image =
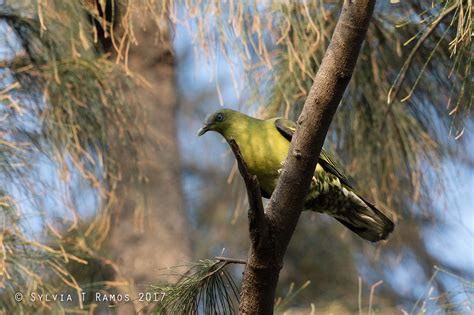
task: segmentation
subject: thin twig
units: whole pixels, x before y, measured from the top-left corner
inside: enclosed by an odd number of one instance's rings
[[[249,206],[250,208],[248,212],[250,237],[253,246],[258,247],[263,234],[268,232],[260,188],[257,177],[249,172],[245,161],[236,142],[233,139],[229,140],[229,144],[236,158],[238,164],[238,168],[245,183],[248,197]]]
[[[213,275],[217,273],[225,267],[231,263],[229,262],[223,261],[222,265],[221,265],[214,270],[210,272],[204,276],[200,279],[199,278],[198,282],[201,282],[209,278]],[[211,268],[221,263],[221,261],[217,261],[219,262],[214,263]]]
[[[237,264],[246,264],[247,262],[246,260],[240,259],[230,258],[221,256],[217,256],[214,258],[221,262],[225,262]]]
[[[416,53],[420,48],[424,41],[435,31],[437,27],[442,21],[446,17],[453,11],[457,8],[458,4],[456,3],[450,7],[443,12],[432,24],[428,30],[424,33],[415,46],[411,51],[406,60],[404,66],[399,75],[397,82],[392,91],[392,93],[389,93],[389,98],[388,103],[391,105],[398,94],[400,90],[402,84],[406,78],[406,74],[411,64]]]
[[[424,34],[423,34],[409,54],[404,64],[393,88],[389,91],[388,98],[388,104],[389,106],[384,116],[383,123],[391,110],[394,102],[401,88],[401,86],[405,80],[407,72],[417,52],[420,48],[425,40],[433,33],[441,22],[451,13],[458,7],[458,1],[439,15]]]
[[[376,288],[382,284],[383,284],[383,280],[380,280],[371,286],[370,292],[369,303],[369,311],[368,309],[369,315],[373,314],[372,310],[372,306],[374,293]]]
[[[214,270],[203,277],[198,281],[202,281],[210,277],[218,272],[224,268],[228,265],[233,264],[246,264],[245,260],[230,258],[226,257],[218,256],[214,258],[218,261],[213,264],[211,268],[221,263],[223,264],[221,265]]]

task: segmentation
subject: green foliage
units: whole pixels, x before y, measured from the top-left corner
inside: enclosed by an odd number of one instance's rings
[[[305,280],[320,277],[319,287],[326,288],[351,275],[351,268],[361,264],[353,256],[363,255],[371,265],[370,279],[376,283],[385,276],[386,269],[394,266],[388,253],[392,252],[400,257],[404,248],[412,248],[417,254],[416,261],[427,276],[438,259],[427,249],[422,229],[435,225],[438,216],[435,211],[443,207],[439,198],[459,188],[452,184],[453,174],[444,171],[443,162],[450,159],[459,166],[465,149],[462,138],[464,127],[472,122],[471,108],[472,96],[467,87],[472,85],[471,65],[472,15],[471,2],[460,1],[404,1],[378,4],[352,80],[333,122],[326,144],[338,153],[361,193],[394,215],[398,223],[393,237],[389,243],[374,249],[368,245],[346,238],[342,232],[334,237],[318,227],[324,223],[337,235],[336,225],[324,222],[318,225],[319,217],[312,226],[299,226],[304,236],[295,246],[300,255],[288,255],[285,269],[292,270],[289,282],[301,275]],[[197,30],[198,43],[212,61],[216,50],[221,52],[229,65],[234,86],[241,89],[239,82],[249,82],[251,96],[246,105],[259,109],[258,114],[264,118],[280,115],[296,118],[306,97],[330,39],[340,8],[339,1],[278,1],[241,3],[237,2],[225,6],[215,1],[199,1],[186,7],[196,18],[183,20],[186,25]],[[347,264],[349,271],[331,273],[330,280],[322,278],[325,272],[311,267],[324,265],[329,256],[309,255],[304,247],[314,245],[319,248],[331,247],[334,241],[344,242],[348,249],[341,257],[341,263]],[[213,202],[206,197],[199,229],[213,228],[221,222],[217,217],[208,218],[209,207],[225,209],[219,197]],[[243,252],[244,238],[227,237],[221,232],[215,232],[215,240]],[[380,294],[396,300],[395,296],[409,303],[410,297],[401,297],[399,292],[386,281]],[[237,216],[246,210],[245,201],[239,201],[227,207],[236,209]],[[324,299],[322,293],[309,289],[304,292],[307,301],[311,296]],[[234,67],[244,68],[246,78],[238,78]],[[444,290],[443,282],[437,278],[432,284],[440,291]],[[238,189],[234,186],[223,193],[221,186],[216,196],[226,195]],[[242,231],[244,223],[234,217],[235,229]],[[393,86],[400,84],[399,93],[394,97]],[[344,296],[344,301],[352,308],[353,300]],[[456,205],[449,204],[449,213],[453,212]],[[328,301],[335,296],[327,296]]]
[[[235,314],[235,303],[238,299],[238,289],[228,268],[229,262],[218,260],[202,260],[189,266],[188,271],[182,275],[179,281],[174,284],[165,284],[155,286],[154,291],[162,294],[162,299],[159,301],[154,309],[154,313],[159,314]]]
[[[471,38],[468,34],[472,22],[470,1],[435,1],[421,5],[416,2],[405,1],[399,4],[381,3],[377,8],[351,82],[328,136],[328,143],[341,157],[355,181],[365,183],[358,189],[401,219],[431,216],[433,181],[439,190],[450,186],[449,177],[442,173],[441,161],[459,153],[453,138],[461,140],[465,120],[470,120],[471,94],[465,89],[470,83]],[[230,67],[233,84],[238,88],[234,67],[242,67],[251,79],[251,104],[258,106],[262,117],[284,116],[296,119],[323,57],[338,16],[339,4],[316,1],[291,2],[273,1],[263,4],[254,1],[246,5],[240,3],[224,6],[214,1],[201,1],[195,4],[187,4],[187,9],[197,18],[183,20],[190,29],[194,21],[200,46],[207,52],[217,50],[223,54]],[[211,13],[216,13],[207,23],[199,22]],[[417,38],[422,44],[409,47]],[[397,98],[393,92],[393,85],[398,86]],[[232,53],[239,57],[237,62],[231,58]],[[448,139],[447,133],[455,135]]]
[[[470,111],[472,99],[468,90],[473,81],[470,77],[472,60],[471,46],[472,40],[470,34],[472,30],[472,3],[468,1],[437,1],[432,3],[430,8],[420,8],[414,5],[415,13],[422,22],[416,24],[408,18],[396,26],[403,30],[413,26],[417,32],[409,32],[415,35],[405,41],[404,46],[408,45],[413,41],[418,40],[407,57],[388,94],[388,103],[391,104],[403,84],[415,58],[420,59],[416,77],[406,96],[401,98],[401,103],[409,100],[414,94],[426,69],[436,69],[439,74],[429,73],[446,85],[446,81],[450,81],[446,108],[450,110],[449,114],[452,118],[456,138],[460,138],[463,132],[462,121],[470,115]],[[445,65],[436,64],[428,67],[430,62],[436,63],[435,57],[450,61]],[[427,51],[423,53],[423,46],[427,46]]]
[[[3,1],[0,6],[1,34],[11,46],[6,55],[0,55],[0,177],[7,187],[2,190],[0,207],[7,228],[1,231],[1,280],[6,293],[0,294],[1,304],[12,310],[16,305],[12,293],[18,291],[56,292],[60,286],[77,293],[78,283],[73,276],[90,259],[102,260],[96,253],[109,232],[111,206],[116,200],[114,190],[121,174],[115,162],[117,152],[135,155],[134,141],[129,134],[137,116],[133,100],[126,99],[124,93],[147,84],[139,76],[130,72],[127,66],[127,51],[134,42],[134,26],[130,19],[134,14],[151,14],[162,27],[164,16],[172,22],[196,26],[195,42],[212,60],[220,50],[231,67],[233,85],[240,89],[240,82],[250,82],[236,77],[235,67],[243,67],[251,79],[253,89],[251,103],[262,107],[262,116],[297,116],[324,54],[338,15],[339,1],[235,1],[228,5],[220,1],[162,1],[159,6],[152,1],[116,1],[123,12],[107,22],[94,1],[49,1]],[[462,141],[464,123],[471,120],[472,2],[467,0],[425,2],[403,1],[399,4],[379,4],[347,94],[336,117],[328,139],[368,197],[394,211],[404,220],[405,229],[388,248],[394,252],[406,246],[416,247],[425,271],[433,265],[433,260],[423,247],[419,231],[413,224],[432,217],[433,200],[430,195],[434,191],[444,191],[448,176],[440,171],[440,162],[446,158],[455,158],[459,151],[445,136],[451,130],[452,137]],[[192,311],[231,311],[237,295],[234,282],[222,262],[202,261],[176,284],[159,286],[156,291],[166,293],[155,312]],[[34,163],[43,157],[54,165],[69,197],[74,176],[79,174],[100,198],[98,214],[86,228],[80,224],[76,209],[71,205],[71,216],[65,221],[68,227],[55,228],[46,218],[42,196],[37,190],[41,176],[34,172]],[[24,220],[26,214],[4,190],[12,186],[25,194],[38,212],[48,237],[33,241]],[[325,241],[330,248],[317,248],[324,253],[332,251],[331,241],[340,241],[337,228],[330,226],[332,234],[308,226],[303,228],[300,244],[307,244],[306,235]],[[355,263],[354,252],[371,253],[366,245],[345,239],[341,257],[353,272]],[[294,260],[286,263],[296,273],[313,278],[319,270],[311,267],[315,259],[306,255],[304,272]],[[98,45],[100,31],[112,42],[113,54],[105,54]],[[239,246],[245,245],[246,235],[239,237],[232,235],[229,243]],[[45,305],[22,304],[27,314]],[[305,254],[304,247],[295,248],[296,261]],[[223,210],[213,228],[227,219]],[[205,213],[215,204],[215,200],[206,200]],[[112,26],[118,22],[123,32],[115,32]],[[442,285],[435,278],[432,284],[442,291]],[[225,234],[213,239],[225,243]],[[180,6],[184,9],[185,18],[179,18]],[[340,266],[340,262],[321,264],[327,266]],[[387,289],[389,297],[396,294],[394,289]],[[90,15],[100,23],[90,24]],[[245,202],[239,202],[236,208],[245,208]],[[65,237],[69,229],[75,237]],[[118,139],[111,142],[111,133]]]
[[[58,283],[74,295],[79,294],[81,290],[74,278],[65,267],[68,261],[73,261],[85,265],[87,261],[64,251],[64,247],[55,248],[27,238],[20,225],[20,221],[11,199],[2,193],[0,200],[1,213],[3,217],[0,236],[0,285],[2,292],[0,296],[0,304],[11,311],[15,309],[19,312],[32,313],[52,307],[61,308],[60,303],[56,302],[52,305],[45,302],[31,301],[30,293],[43,294],[49,292],[54,292],[58,290]],[[23,294],[21,303],[15,300],[17,293]]]
[[[130,134],[136,114],[130,109],[134,101],[129,91],[146,82],[129,72],[124,63],[116,62],[100,51],[94,38],[96,31],[86,14],[87,10],[80,1],[50,1],[37,3],[14,1],[0,4],[0,35],[2,42],[0,57],[0,175],[3,187],[0,214],[4,218],[2,236],[2,284],[5,289],[0,295],[1,304],[11,310],[21,307],[25,313],[43,312],[47,309],[80,308],[87,307],[81,302],[69,305],[63,303],[31,302],[27,297],[31,293],[52,294],[60,291],[70,293],[77,298],[81,292],[105,287],[94,283],[105,279],[86,274],[96,269],[109,270],[110,263],[103,265],[105,261],[98,252],[108,233],[111,206],[116,201],[115,188],[120,175],[113,152],[127,151],[133,161],[134,147]],[[96,197],[97,213],[93,221],[80,217],[74,201],[78,194],[88,194],[91,190]],[[60,190],[64,221],[58,222],[50,209],[55,189]],[[14,292],[22,292],[26,298],[21,304],[14,300]],[[81,282],[81,278],[87,278],[88,288]],[[45,175],[45,168],[52,173]]]
[[[25,10],[21,12],[5,6],[1,19],[6,21],[21,45],[21,50],[11,50],[17,55],[9,60],[4,60],[5,74],[5,80],[13,81],[8,94],[16,96],[8,100],[15,102],[17,113],[10,111],[5,114],[14,121],[21,121],[21,117],[14,116],[26,112],[37,120],[34,127],[16,128],[15,133],[10,132],[13,139],[23,138],[30,139],[31,145],[54,160],[61,167],[66,166],[66,156],[70,158],[74,167],[98,189],[114,184],[110,182],[117,174],[109,152],[114,145],[132,145],[128,133],[133,118],[123,94],[124,90],[133,88],[133,77],[128,76],[124,67],[96,54],[90,33],[86,33],[84,29],[88,24],[82,7],[75,2],[65,5],[53,2],[44,11],[38,12],[40,19],[30,18]],[[119,140],[114,144],[107,143],[107,134],[114,132]],[[76,23],[65,22],[64,16],[75,19]],[[101,169],[103,174],[97,174],[97,169]]]
[[[115,267],[112,262],[100,256],[91,248],[94,243],[93,239],[77,232],[83,228],[64,233],[58,237],[59,231],[54,230],[53,226],[49,225],[47,231],[49,235],[47,241],[42,242],[32,238],[24,229],[24,224],[18,215],[18,211],[12,202],[12,198],[2,194],[0,198],[0,207],[3,218],[0,227],[0,304],[7,310],[28,314],[41,313],[52,311],[62,312],[86,310],[104,306],[89,298],[94,296],[95,292],[116,292],[114,287]],[[57,300],[53,299],[53,294],[58,296]],[[21,293],[21,301],[17,300]]]

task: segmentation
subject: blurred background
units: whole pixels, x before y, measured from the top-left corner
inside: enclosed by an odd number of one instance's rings
[[[206,115],[224,106],[262,118],[284,116],[296,120],[330,39],[342,1],[151,1],[88,0],[76,1],[0,1],[0,302],[2,313],[75,312],[109,314],[155,310],[134,298],[161,283],[174,284],[192,263],[220,256],[245,259],[249,246],[246,193],[232,155],[222,137],[212,132],[198,139],[197,133]],[[290,313],[337,314],[351,313],[416,314],[473,313],[474,282],[474,148],[472,134],[472,2],[465,0],[420,2],[405,0],[379,3],[350,84],[332,124],[324,147],[338,156],[358,190],[393,217],[397,227],[387,242],[374,244],[361,240],[326,214],[303,213],[287,253],[278,288],[277,311]],[[68,293],[74,301],[31,301],[32,294]],[[96,301],[93,293],[129,294],[133,301]],[[243,266],[231,265],[225,267],[239,287]],[[14,299],[18,291],[25,295],[21,303]],[[87,292],[86,299],[76,298]]]

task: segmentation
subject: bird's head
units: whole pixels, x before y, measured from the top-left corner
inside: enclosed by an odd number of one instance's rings
[[[198,137],[204,134],[208,131],[213,131],[217,132],[221,134],[225,137],[226,131],[230,128],[232,124],[235,120],[240,113],[233,110],[227,109],[221,109],[210,115],[205,119],[203,127],[198,130]]]

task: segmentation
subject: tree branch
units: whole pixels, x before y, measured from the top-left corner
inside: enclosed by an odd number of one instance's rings
[[[243,314],[273,314],[276,286],[286,250],[298,221],[327,131],[340,101],[353,73],[357,58],[373,12],[375,0],[345,0],[340,16],[324,58],[316,76],[297,123],[297,128],[292,140],[286,161],[276,187],[266,211],[260,210],[257,219],[264,222],[265,232],[261,234],[260,244],[256,247],[252,241],[244,274],[239,311]],[[256,203],[250,197],[255,198],[255,185],[248,180],[249,174],[242,175],[248,188],[249,203]],[[239,168],[242,174],[241,165],[243,160],[239,162]]]
[[[220,262],[223,262],[237,264],[246,264],[246,260],[239,259],[226,257],[221,256],[217,256],[214,258]]]
[[[248,198],[250,208],[248,212],[249,224],[249,230],[252,246],[256,248],[260,247],[261,239],[265,237],[268,231],[266,221],[259,183],[256,176],[249,173],[246,163],[235,140],[229,140],[229,144],[236,158],[238,164],[238,168],[244,180],[246,187]]]
[[[383,121],[385,121],[386,117],[390,112],[393,105],[394,101],[397,97],[402,85],[405,81],[407,72],[417,52],[420,48],[424,42],[436,29],[441,22],[450,14],[456,10],[459,4],[456,1],[452,6],[448,8],[444,11],[434,20],[429,28],[425,31],[409,54],[397,78],[395,83],[390,90],[388,94],[388,104],[389,106],[384,116]]]

